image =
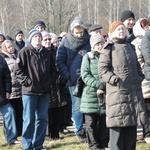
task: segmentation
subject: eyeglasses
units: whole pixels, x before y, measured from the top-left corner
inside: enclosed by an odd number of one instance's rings
[[[47,40],[51,41],[51,38],[46,38],[48,39],[44,39],[44,41],[49,41]]]

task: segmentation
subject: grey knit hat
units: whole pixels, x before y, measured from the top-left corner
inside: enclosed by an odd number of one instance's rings
[[[105,40],[103,36],[99,34],[95,34],[91,36],[90,39],[90,44],[92,49],[94,49],[94,47],[97,43],[101,42],[105,42]]]
[[[42,34],[42,38],[44,38],[44,36],[47,36],[51,37],[51,36],[48,32],[44,31],[42,31],[41,34]]]
[[[85,28],[84,27],[84,23],[81,18],[77,17],[76,17],[71,24],[71,30],[72,32],[74,28],[78,26]]]
[[[30,43],[32,38],[35,34],[39,34],[42,38],[42,35],[40,31],[35,29],[32,29],[29,33],[28,39]]]

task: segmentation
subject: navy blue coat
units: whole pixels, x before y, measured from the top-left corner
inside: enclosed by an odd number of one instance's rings
[[[85,54],[91,50],[89,39],[87,43],[83,45],[80,49],[74,48],[73,47],[71,42],[70,44],[66,36],[62,41],[59,47],[58,48],[56,59],[56,64],[61,74],[66,81],[67,79],[67,84],[70,86],[74,86],[77,80],[77,79],[80,75],[80,71],[82,59]],[[76,53],[76,57],[73,59],[71,58],[73,58]],[[79,51],[77,55],[76,52],[78,51]],[[70,65],[71,60],[72,62]],[[90,37],[89,38],[90,40]]]

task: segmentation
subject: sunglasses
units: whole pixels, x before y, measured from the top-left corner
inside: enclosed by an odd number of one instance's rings
[[[44,39],[44,41],[49,41],[47,40],[51,41],[51,38],[46,38],[48,39]]]

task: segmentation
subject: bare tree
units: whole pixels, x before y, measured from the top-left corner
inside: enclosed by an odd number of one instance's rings
[[[133,11],[138,18],[143,17],[150,17],[150,0],[141,0],[135,1],[127,0],[129,1],[119,0],[93,0],[95,1],[87,0],[76,0],[78,1],[70,0],[71,1],[65,0],[11,0],[0,0],[1,5],[0,6],[0,29],[8,34],[13,35],[14,30],[21,27],[25,31],[25,35],[27,35],[28,31],[33,28],[33,25],[36,20],[43,20],[47,26],[47,32],[53,32],[57,34],[63,31],[68,31],[71,21],[77,16],[81,17],[86,22],[93,24],[100,24],[103,26],[103,30],[108,31],[108,25],[114,21],[119,20],[121,12],[125,10],[125,9],[129,9]]]

